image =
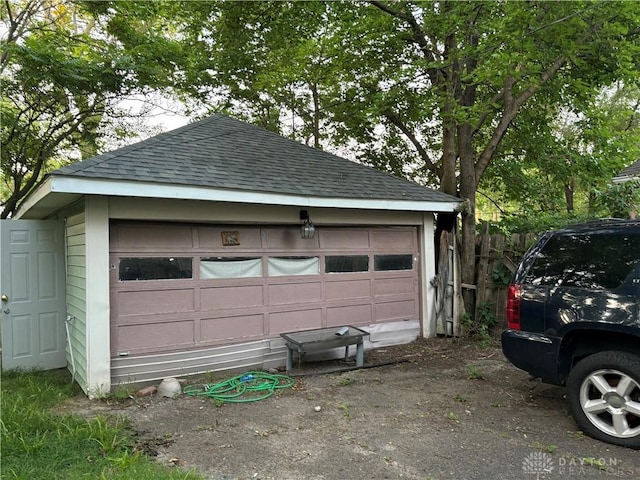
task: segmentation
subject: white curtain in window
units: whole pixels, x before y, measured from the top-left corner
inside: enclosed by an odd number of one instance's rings
[[[313,275],[319,273],[319,257],[303,258],[284,258],[270,257],[268,260],[268,268],[269,276],[300,275]]]
[[[237,261],[223,260],[211,261],[201,260],[200,265],[200,279],[206,279],[229,278],[258,277],[262,276],[262,261],[260,257],[255,259],[241,260]]]

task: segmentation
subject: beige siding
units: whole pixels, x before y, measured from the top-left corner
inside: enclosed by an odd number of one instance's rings
[[[67,267],[66,293],[67,313],[69,317],[68,327],[69,331],[69,343],[67,347],[67,358],[68,364],[71,369],[75,368],[75,378],[80,385],[86,392],[87,386],[86,326],[86,292],[85,217],[84,213],[67,217],[66,224],[66,241],[67,249],[66,253]],[[73,353],[69,349],[69,345]]]

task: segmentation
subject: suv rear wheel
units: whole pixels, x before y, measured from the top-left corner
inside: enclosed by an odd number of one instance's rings
[[[640,357],[626,352],[614,351],[606,351],[591,355],[577,363],[570,373],[566,386],[569,403],[576,421],[583,431],[594,438],[615,444],[640,450]]]

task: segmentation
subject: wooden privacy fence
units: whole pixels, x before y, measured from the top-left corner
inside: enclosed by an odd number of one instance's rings
[[[476,239],[476,280],[474,285],[460,284],[460,271],[459,254],[456,244],[456,235],[443,231],[438,240],[438,252],[437,275],[432,280],[432,284],[436,289],[436,300],[434,306],[436,321],[436,331],[438,335],[457,336],[468,334],[490,334],[503,329],[506,325],[505,313],[507,286],[523,255],[536,238],[537,234],[514,234],[509,237],[502,234],[488,234],[488,224],[483,224],[482,233]],[[461,292],[463,288],[475,290],[476,306],[472,314],[464,312]]]
[[[454,336],[461,335],[458,311],[459,301],[455,296],[460,290],[456,284],[459,280],[460,276],[456,271],[456,267],[459,263],[456,258],[455,234],[443,231],[437,240],[438,246],[438,251],[437,274],[431,281],[432,286],[436,288],[436,297],[434,305],[434,311],[436,319],[436,331],[437,335]]]
[[[474,315],[474,325],[484,325],[489,330],[496,328],[500,330],[506,326],[506,318],[505,314],[507,286],[521,259],[536,238],[537,234],[512,234],[509,238],[502,234],[488,234],[488,224],[484,223],[482,227],[482,234],[476,239],[476,305]]]

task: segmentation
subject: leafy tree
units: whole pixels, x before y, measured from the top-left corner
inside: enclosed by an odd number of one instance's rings
[[[474,249],[476,193],[485,179],[509,194],[511,176],[520,182],[523,194],[538,200],[541,181],[549,185],[543,209],[557,209],[564,202],[570,211],[576,188],[591,181],[590,174],[594,164],[588,154],[598,135],[607,133],[606,121],[598,119],[595,100],[609,85],[633,86],[638,72],[640,13],[633,2],[414,2],[408,1],[328,2],[88,2],[89,10],[126,53],[134,66],[158,58],[161,73],[174,66],[174,85],[193,106],[229,112],[318,147],[351,152],[356,159],[459,196],[466,202],[462,215],[462,283],[474,284]],[[125,79],[139,85],[155,76],[153,69],[124,69]],[[173,47],[172,38],[182,43],[178,58],[158,49],[164,39]],[[467,289],[465,299],[466,311],[473,311],[473,294]],[[567,113],[578,120],[566,123]],[[618,158],[626,146],[620,141]]]
[[[577,180],[566,177],[565,172],[589,171],[583,154],[568,155],[571,144],[581,140],[571,131],[547,144],[553,133],[546,125],[551,119],[557,122],[563,109],[570,111],[592,103],[602,89],[619,81],[633,82],[637,74],[639,11],[633,3],[589,2],[444,2],[372,1],[362,2],[219,2],[197,5],[201,13],[188,31],[206,33],[204,40],[194,35],[188,40],[210,64],[211,76],[202,88],[213,108],[230,108],[243,111],[248,117],[280,131],[291,116],[308,131],[330,144],[353,147],[359,160],[440,188],[444,192],[460,196],[467,203],[462,214],[462,283],[474,284],[474,247],[476,192],[488,168],[500,158],[506,170],[513,161],[527,168],[534,150],[542,163],[537,168],[559,173],[547,181],[561,184],[568,201]],[[466,311],[473,311],[472,291],[465,291]],[[521,134],[539,128],[533,138]],[[549,205],[557,206],[558,199],[550,196]],[[532,194],[536,183],[529,179]],[[320,130],[332,136],[322,138]]]
[[[628,218],[631,216],[635,219],[640,206],[640,180],[633,180],[622,183],[609,185],[605,190],[596,192],[597,203],[602,207],[606,215],[615,218]]]
[[[163,32],[162,36],[146,38],[152,49],[126,50],[99,26],[100,17],[88,11],[85,4],[64,0],[32,0],[4,1],[0,6],[1,17],[4,24],[0,70],[3,92],[0,108],[1,116],[2,219],[12,215],[25,195],[33,190],[44,173],[63,163],[95,155],[101,149],[101,140],[107,132],[119,129],[121,134],[128,134],[121,117],[130,115],[119,106],[121,101],[131,95],[146,93],[149,88],[167,88],[173,85],[170,73],[178,69],[179,47]]]
[[[596,192],[604,189],[629,160],[640,156],[640,98],[638,86],[631,84],[607,88],[586,102],[574,105],[571,112],[568,105],[556,111],[549,112],[547,121],[539,122],[536,118],[543,120],[539,114],[532,115],[525,109],[511,128],[530,140],[525,152],[512,138],[506,138],[501,151],[489,167],[480,185],[481,191],[490,191],[492,197],[506,207],[501,212],[522,217],[522,221],[530,221],[532,229],[542,216],[568,217],[593,216],[600,213]]]

